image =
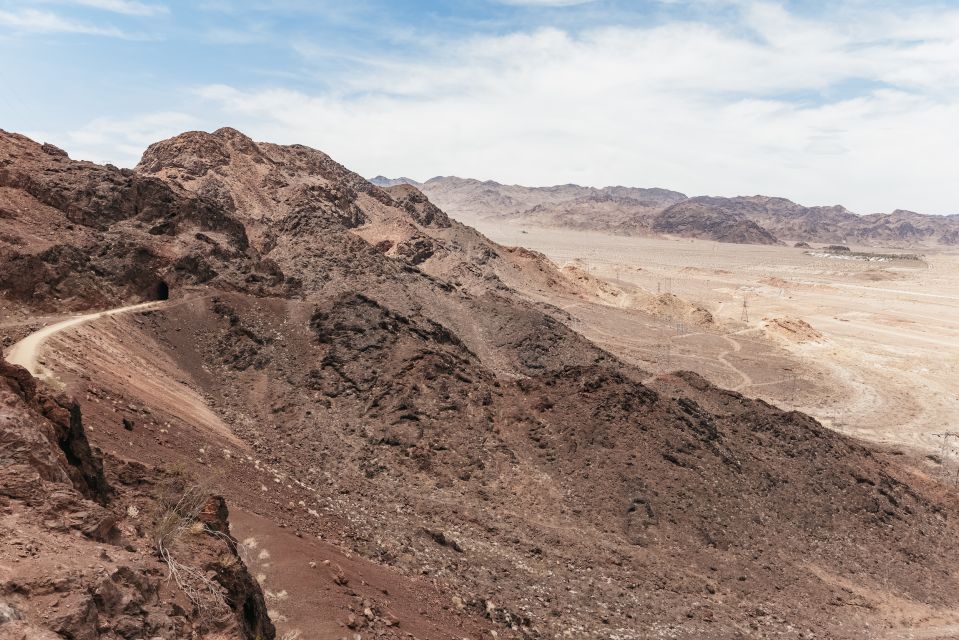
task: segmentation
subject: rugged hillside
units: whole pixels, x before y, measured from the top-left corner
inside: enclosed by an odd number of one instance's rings
[[[169,287],[214,283],[225,288],[243,288],[262,292],[282,290],[285,283],[273,264],[260,258],[251,250],[244,225],[223,208],[164,182],[125,170],[70,160],[64,152],[50,145],[40,145],[20,135],[0,131],[0,285],[7,298],[35,308],[60,310],[113,305],[120,301],[162,298]]]
[[[713,388],[691,373],[642,384],[643,375],[613,361],[571,367],[541,360],[550,347],[504,330],[499,339],[517,347],[530,374],[519,379],[495,375],[452,331],[421,314],[405,315],[362,295],[346,294],[331,300],[277,303],[227,293],[199,308],[177,307],[151,314],[148,330],[245,440],[255,443],[256,454],[310,488],[304,509],[326,514],[320,523],[303,513],[294,526],[302,531],[340,538],[354,551],[410,575],[423,572],[436,577],[467,611],[485,611],[496,621],[526,637],[677,637],[737,637],[751,628],[760,635],[798,637],[809,630],[828,638],[859,638],[866,627],[895,627],[903,622],[900,605],[931,621],[947,615],[953,604],[949,569],[958,551],[950,489],[920,480],[891,456],[874,453],[804,417]],[[269,333],[263,345],[248,337]]]
[[[61,337],[46,359],[97,422],[93,442],[131,461],[177,464],[204,474],[266,534],[287,541],[271,550],[284,572],[265,579],[290,585],[266,595],[297,612],[299,628],[322,638],[408,637],[603,638],[863,637],[865,633],[958,623],[959,505],[952,493],[888,455],[873,452],[811,420],[712,386],[690,373],[655,378],[612,357],[566,326],[564,312],[530,301],[539,288],[576,292],[580,278],[565,276],[537,254],[501,247],[452,220],[409,184],[377,188],[312,148],[256,143],[230,128],[211,133],[191,132],[151,146],[133,173],[77,163],[18,136],[3,136],[2,259],[38,265],[0,281],[4,311],[29,322],[38,308],[75,308],[170,296],[144,314],[115,317]],[[50,262],[45,250],[75,243],[89,262]],[[322,541],[330,564],[296,554]],[[264,551],[247,561],[262,567],[274,561]],[[184,260],[211,273],[177,272]]]
[[[650,230],[659,233],[741,244],[777,244],[778,240],[773,234],[744,215],[735,207],[727,207],[722,203],[716,203],[714,198],[693,198],[668,208],[656,214],[651,220]]]
[[[619,187],[594,188],[569,185],[550,187],[526,187],[452,177],[438,177],[421,184],[403,177],[393,180],[379,176],[373,180],[375,184],[392,185],[406,182],[418,186],[429,198],[455,218],[471,223],[481,220],[504,221],[538,226],[592,230],[632,234],[666,234],[737,243],[771,244],[778,241],[836,243],[889,246],[955,245],[959,236],[959,216],[933,216],[898,210],[890,214],[857,215],[840,206],[826,207],[805,207],[785,199],[763,196],[726,198],[718,197],[691,197],[668,190]]]
[[[421,278],[403,275],[411,266],[472,293],[503,290],[513,281],[544,282],[553,276],[545,259],[531,265],[528,259],[498,247],[472,229],[453,221],[409,184],[380,189],[332,160],[325,153],[299,145],[285,146],[254,142],[234,129],[225,128],[212,133],[190,132],[148,147],[135,173],[161,179],[175,189],[191,192],[244,220],[252,248],[292,277],[304,296],[343,284],[341,279],[330,277],[330,270],[349,264],[350,277],[372,281],[388,273],[392,289],[398,282],[421,282]],[[321,236],[325,249],[320,256],[315,243]]]
[[[51,393],[22,369],[0,360],[0,539],[0,636],[7,638],[58,638],[225,637],[255,639],[275,637],[262,592],[240,560],[222,499],[204,492],[194,480],[110,459],[105,467],[88,443],[77,403]]]
[[[508,292],[510,281],[559,287],[564,281],[540,255],[498,247],[473,230],[452,221],[414,189],[404,185],[385,192],[338,165],[321,152],[299,146],[258,145],[232,128],[210,133],[192,132],[150,147],[136,172],[71,160],[60,149],[36,143],[20,135],[0,131],[0,286],[8,298],[37,309],[91,308],[126,301],[163,298],[171,290],[200,284],[261,295],[300,296],[344,288],[344,278],[333,277],[337,269],[348,268],[350,277],[374,286],[386,276],[391,291],[405,287],[456,288],[474,293]],[[326,250],[317,251],[316,239],[322,239]],[[443,284],[422,275],[442,276]]]

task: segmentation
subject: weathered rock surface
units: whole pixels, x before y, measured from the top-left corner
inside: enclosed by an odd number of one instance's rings
[[[140,465],[110,461],[106,475],[100,458],[88,445],[77,403],[52,393],[22,369],[0,360],[0,540],[0,638],[167,638],[196,637],[273,638],[273,631],[261,592],[240,561],[221,499],[208,496],[178,537],[169,539],[167,549],[182,573],[193,572],[201,578],[183,577],[186,588],[200,591],[192,595],[170,580],[170,566],[158,553],[155,542],[158,528],[171,509],[169,493],[181,496],[190,486],[189,479],[169,477]]]

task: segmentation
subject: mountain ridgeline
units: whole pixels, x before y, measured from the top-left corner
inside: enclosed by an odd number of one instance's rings
[[[627,235],[668,235],[744,244],[773,244],[801,242],[836,243],[875,246],[953,246],[959,244],[959,215],[941,216],[921,214],[906,210],[860,215],[841,206],[805,207],[784,198],[761,196],[721,197],[700,196],[690,197],[678,192],[655,188],[609,187],[600,188],[566,185],[547,187],[529,187],[454,177],[435,177],[421,184],[408,178],[390,179],[378,176],[372,180],[377,185],[413,184],[451,216],[468,224],[481,221],[500,222],[545,227],[600,231]]]

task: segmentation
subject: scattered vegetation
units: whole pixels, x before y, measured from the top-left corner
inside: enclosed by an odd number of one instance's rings
[[[179,562],[172,553],[186,534],[214,533],[199,520],[200,514],[212,496],[203,486],[186,482],[182,477],[175,477],[161,497],[152,535],[154,548],[157,554],[167,565],[169,572],[168,579],[172,579],[185,594],[197,609],[203,609],[211,603],[217,607],[224,606],[226,602],[221,586],[202,570]]]

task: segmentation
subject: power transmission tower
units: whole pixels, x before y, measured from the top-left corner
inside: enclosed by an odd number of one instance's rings
[[[798,389],[798,374],[791,368],[787,368],[783,371],[787,374],[786,377],[787,393],[790,402],[794,403],[795,402]]]
[[[953,432],[946,432],[942,433],[934,433],[933,436],[942,438],[943,442],[941,450],[941,456],[944,461],[949,453],[955,454],[955,446],[947,452],[948,443],[950,438],[959,439],[959,433]],[[957,466],[956,474],[954,478],[954,482],[955,486],[959,487],[959,466]]]
[[[748,311],[748,306],[747,299],[745,296],[743,299],[743,303],[741,315],[741,321],[747,323],[749,322]]]

